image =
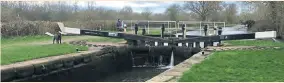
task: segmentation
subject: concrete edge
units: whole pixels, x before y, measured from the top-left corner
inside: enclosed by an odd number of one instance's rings
[[[191,69],[192,66],[196,64],[201,63],[207,56],[212,54],[212,53],[208,51],[204,51],[205,53],[206,54],[202,55],[202,52],[197,53],[193,55],[193,56],[188,59],[187,59],[184,61],[175,66],[171,69],[167,70],[164,72],[154,77],[147,81],[145,82],[167,82],[171,81],[175,82],[179,80],[178,79],[184,74],[182,73],[190,69]]]

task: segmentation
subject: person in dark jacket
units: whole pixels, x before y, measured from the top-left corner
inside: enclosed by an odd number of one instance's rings
[[[135,24],[134,26],[135,34],[137,34],[138,30],[138,24]]]
[[[53,45],[55,40],[57,44],[61,44],[61,33],[56,33],[58,34],[54,35],[53,40]]]
[[[118,18],[116,26],[118,31],[121,31],[122,23],[123,22],[119,19]]]
[[[203,29],[204,29],[204,33],[206,37],[207,35],[207,33],[208,25],[205,25]]]
[[[186,33],[185,28],[185,24],[183,24],[182,27],[182,34],[184,39],[186,37],[185,34]]]
[[[222,27],[218,27],[218,35],[221,35],[222,33]]]
[[[163,24],[162,23],[161,32],[161,37],[164,38],[165,25]]]

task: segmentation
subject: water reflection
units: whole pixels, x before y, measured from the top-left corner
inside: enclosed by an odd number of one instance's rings
[[[113,75],[108,76],[105,78],[99,80],[96,82],[144,82],[161,73],[165,71],[167,69],[159,69],[151,67],[141,67],[137,68],[134,68],[130,71],[122,72],[113,74]]]

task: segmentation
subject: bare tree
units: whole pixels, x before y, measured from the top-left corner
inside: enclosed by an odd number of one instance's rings
[[[150,15],[151,17],[152,11],[149,9],[151,8],[145,8],[143,12],[141,13],[143,17],[147,20],[151,20]]]
[[[73,7],[74,13],[77,13],[78,9],[78,2],[76,0],[75,3],[74,2]]]
[[[120,11],[121,16],[122,15],[124,19],[126,19],[130,20],[132,17],[133,10],[132,9],[130,6],[127,6],[123,7]]]
[[[212,13],[210,12],[216,11],[221,9],[220,4],[222,2],[216,1],[185,1],[184,8],[185,10],[189,10],[199,15],[200,19],[200,20],[204,21],[208,18],[206,17]]]
[[[171,6],[167,8],[165,13],[169,16],[170,20],[176,21],[179,20],[178,15],[179,15],[181,11],[181,7],[177,4],[175,4],[171,5]]]
[[[93,11],[94,9],[94,4],[96,4],[92,1],[87,1],[87,6],[88,10],[89,10]]]
[[[228,4],[228,5],[225,9],[226,16],[225,14],[226,18],[226,21],[230,23],[232,23],[236,22],[235,18],[236,20],[237,9],[236,4],[232,3],[233,4]]]

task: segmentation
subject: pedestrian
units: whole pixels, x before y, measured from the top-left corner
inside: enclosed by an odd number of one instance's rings
[[[138,24],[135,24],[134,28],[135,32],[136,36],[137,35],[138,29]]]
[[[213,27],[214,31],[214,35],[218,35],[217,32],[217,26],[215,26]]]
[[[221,35],[222,33],[222,27],[218,27],[218,35]]]
[[[186,30],[185,32],[185,24],[182,25],[182,30],[183,38],[187,37],[185,35]]]
[[[204,35],[207,36],[207,33],[208,25],[205,25],[203,29],[204,29]]]
[[[120,27],[122,26],[122,23],[120,19],[118,19],[117,21],[117,25],[116,23],[117,27],[116,25],[118,31],[120,31]]]

